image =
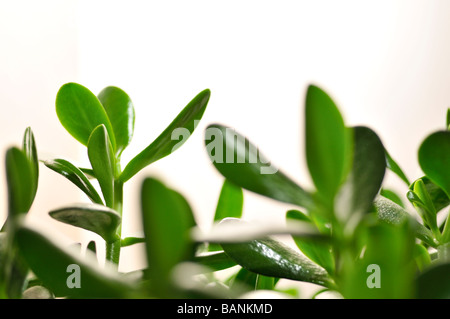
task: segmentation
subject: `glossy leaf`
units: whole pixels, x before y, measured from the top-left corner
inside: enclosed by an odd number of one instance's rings
[[[416,281],[417,283],[417,298],[424,299],[450,299],[450,263],[438,263],[431,266],[427,269],[421,273],[419,275]]]
[[[115,211],[102,205],[94,204],[79,204],[73,206],[65,207],[50,211],[49,215],[53,218],[59,221],[73,226],[82,228],[96,233],[108,242],[112,242],[117,239],[116,230],[120,223],[121,219],[120,215]]]
[[[322,199],[330,203],[332,202],[347,173],[351,165],[352,139],[350,130],[345,126],[344,121],[337,107],[331,98],[322,90],[316,86],[310,85],[307,91],[305,109],[305,122],[306,154],[307,165],[312,179]]]
[[[28,212],[33,202],[35,186],[34,185],[34,176],[30,162],[24,152],[16,147],[12,147],[7,150],[6,155],[6,177],[8,193],[8,204],[9,218]]]
[[[436,212],[438,212],[449,205],[450,205],[450,199],[446,193],[437,185],[431,181],[428,177],[424,176],[420,178],[421,179],[425,187],[426,191],[430,197],[433,204],[435,208]],[[413,189],[415,182],[414,182],[410,185],[410,189],[413,190]]]
[[[312,196],[269,162],[252,143],[243,136],[232,129],[221,125],[216,124],[208,126],[205,137],[206,150],[213,164],[220,173],[228,180],[232,183],[243,188],[261,195],[283,202],[289,203],[307,208],[312,207]]]
[[[114,152],[105,126],[100,125],[93,130],[88,142],[88,156],[94,172],[100,185],[106,205],[112,207],[114,199],[114,179],[115,161]]]
[[[408,179],[405,174],[400,167],[387,151],[385,149],[386,163],[386,167],[391,171],[397,175],[402,181],[404,181],[407,186],[411,185]]]
[[[383,145],[377,134],[367,127],[358,126],[353,128],[354,144],[352,166],[345,182],[341,188],[336,199],[335,210],[337,217],[344,223],[348,223],[352,218],[355,225],[355,219],[359,220],[362,216],[368,212],[373,202],[381,187],[385,172],[386,165],[385,162],[385,153]]]
[[[192,243],[189,239],[188,231],[192,226],[192,211],[186,205],[186,201],[177,196],[175,192],[168,188],[161,182],[153,178],[146,178],[142,184],[141,197],[143,227],[146,240],[146,248],[147,260],[150,271],[148,275],[154,289],[163,295],[167,294],[170,271],[175,265],[192,257]]]
[[[325,270],[308,259],[284,244],[273,239],[267,238],[244,243],[232,244],[222,244],[224,251],[237,263],[248,270],[256,273],[271,277],[277,277],[314,283],[326,286],[331,285],[330,280]]]
[[[113,272],[108,268],[98,269],[93,257],[87,255],[84,259],[80,259],[76,254],[64,248],[53,239],[43,235],[39,232],[31,228],[24,226],[17,230],[17,241],[21,254],[35,275],[42,280],[45,286],[49,288],[57,296],[67,296],[73,298],[124,298],[128,296],[132,293],[134,288],[123,281]],[[79,267],[79,271],[81,283],[80,288],[69,288],[67,283],[77,267]]]
[[[65,160],[61,159],[55,159],[53,160],[48,160],[43,162],[47,167],[60,174],[65,177],[74,184],[87,195],[92,202],[103,205],[103,201],[97,192],[84,173],[78,168],[69,162]]]
[[[433,203],[431,198],[426,189],[425,185],[421,179],[417,179],[412,186],[413,190],[413,194],[417,196],[417,199],[411,201],[412,203],[420,213],[424,221],[430,228],[433,232],[438,233],[438,230],[436,216],[436,210]],[[410,198],[411,192],[410,190],[408,193],[408,198]]]
[[[447,196],[450,196],[450,169],[449,171],[450,163],[450,131],[440,131],[431,134],[424,140],[419,149],[418,155],[419,159],[419,163],[423,171],[431,181],[443,189]]]
[[[329,274],[333,274],[335,266],[334,265],[334,258],[332,254],[330,242],[323,240],[312,240],[308,238],[302,237],[293,236],[294,241],[298,248],[310,259],[314,262],[326,269]],[[297,211],[291,210],[286,213],[287,220],[291,219],[299,221],[305,221],[305,215]]]
[[[198,121],[202,118],[210,97],[210,90],[206,89],[198,94],[178,115],[164,131],[146,148],[128,163],[120,176],[120,180],[124,182],[128,180],[142,169],[152,163],[170,154],[180,147],[190,136],[194,131]]]
[[[30,127],[28,127],[25,131],[23,139],[23,151],[28,159],[30,163],[33,181],[32,186],[33,186],[32,193],[32,202],[34,199],[38,188],[39,172],[39,163],[36,145],[34,135]]]
[[[120,156],[122,152],[128,145],[131,141],[134,133],[135,113],[133,104],[129,96],[121,88],[110,86],[105,88],[99,93],[98,97],[106,112],[110,121],[114,132],[116,144],[116,156]]]
[[[434,237],[431,231],[411,217],[405,209],[386,198],[382,197],[379,197],[375,200],[374,205],[377,213],[377,217],[379,220],[389,224],[396,225],[402,224],[406,220],[410,220],[411,227],[414,229],[416,237],[420,239],[429,245],[433,247],[437,247],[437,242],[435,242]]]
[[[56,99],[56,112],[59,119],[64,128],[76,139],[86,147],[91,133],[98,125],[103,124],[107,130],[110,137],[113,148],[115,148],[114,132],[106,112],[100,101],[92,92],[82,85],[75,83],[66,83],[58,91]]]

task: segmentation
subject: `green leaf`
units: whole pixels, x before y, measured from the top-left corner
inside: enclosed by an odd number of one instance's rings
[[[214,221],[219,221],[225,218],[230,217],[239,218],[242,216],[243,204],[243,192],[241,188],[237,186],[225,179],[220,193],[219,198],[215,212]]]
[[[108,242],[112,242],[117,240],[116,229],[120,225],[121,219],[120,215],[115,211],[102,205],[94,204],[88,203],[90,204],[79,204],[58,209],[53,210],[48,213],[53,218],[59,221],[73,226],[82,228],[96,233]]]
[[[448,130],[450,127],[450,108],[447,109],[446,124],[446,129]]]
[[[78,168],[69,162],[65,160],[61,159],[56,159],[52,160],[48,160],[43,162],[47,167],[60,174],[65,177],[74,184],[88,196],[91,201],[98,204],[103,205],[103,202],[96,190],[82,171]]]
[[[419,271],[422,271],[431,264],[431,260],[430,255],[427,249],[421,244],[415,244],[414,251],[414,258],[416,262],[417,267]]]
[[[112,126],[114,133],[116,144],[116,156],[119,157],[122,152],[128,145],[131,141],[133,136],[135,119],[135,113],[133,104],[129,96],[122,89],[112,86],[110,86],[105,88],[99,93],[98,98],[105,109]]]
[[[380,190],[380,195],[392,201],[403,208],[405,208],[405,206],[401,198],[395,191],[383,188],[383,189]]]
[[[128,180],[145,167],[170,154],[180,147],[193,133],[199,120],[201,119],[208,103],[210,96],[210,90],[206,89],[198,94],[178,115],[164,131],[146,148],[129,162],[121,174],[119,179],[123,182]]]
[[[414,206],[420,213],[426,225],[428,225],[433,232],[439,233],[437,225],[436,214],[436,210],[433,203],[431,198],[427,191],[425,185],[421,179],[417,179],[412,186],[413,190],[413,194],[417,196],[417,199],[413,198],[411,201]],[[412,192],[410,190],[408,193],[408,198],[409,200]]]
[[[450,194],[450,169],[449,171],[450,163],[450,131],[439,131],[434,133],[433,133],[426,138],[421,145],[418,152],[419,162],[421,168],[428,178],[444,190],[448,197]]]
[[[394,173],[403,181],[404,181],[407,186],[411,185],[408,179],[400,167],[396,162],[390,155],[387,151],[388,150],[385,150],[386,162],[386,167]]]
[[[410,220],[411,227],[415,230],[416,237],[420,239],[424,242],[432,247],[437,247],[437,242],[435,242],[434,237],[430,230],[415,220],[411,216],[405,209],[386,198],[382,197],[378,197],[374,202],[374,206],[376,210],[377,216],[378,219],[388,224],[397,225],[401,224],[405,222],[405,220]]]
[[[192,257],[193,245],[189,238],[189,230],[192,226],[193,217],[190,208],[186,206],[186,201],[159,181],[153,178],[146,178],[142,184],[141,197],[143,227],[146,240],[146,250],[148,266],[150,270],[148,276],[154,290],[159,292],[162,296],[166,296],[170,287],[168,287],[169,278],[172,268],[180,262],[188,260]]]
[[[232,183],[243,188],[256,193],[279,201],[296,205],[307,208],[311,207],[313,203],[311,196],[303,189],[269,162],[252,143],[243,136],[232,129],[221,125],[216,124],[210,126],[206,129],[205,142],[207,152],[213,164],[220,173],[228,180]]]
[[[194,262],[196,262],[202,265],[206,266],[213,271],[217,271],[227,269],[236,266],[236,262],[229,257],[224,251],[214,251],[216,252],[207,253],[199,255],[194,258]]]
[[[334,258],[332,254],[331,247],[329,241],[319,240],[313,240],[305,237],[301,237],[293,236],[293,240],[302,253],[314,262],[326,269],[329,274],[333,274],[335,266],[334,265]],[[286,213],[287,220],[305,221],[305,215],[297,211],[291,210]]]
[[[39,172],[39,163],[36,145],[34,135],[30,127],[28,127],[25,131],[23,139],[23,151],[28,159],[30,163],[32,175],[33,182],[32,184],[33,188],[32,193],[32,202],[34,199],[38,188]]]
[[[21,150],[15,147],[10,147],[6,153],[6,175],[8,194],[8,204],[9,218],[14,218],[14,216],[28,212],[33,202],[35,186],[34,185],[35,176],[33,173],[31,165],[25,153]]]
[[[103,124],[106,128],[110,137],[113,148],[115,148],[115,142],[113,129],[105,110],[98,98],[89,90],[80,84],[74,83],[67,83],[62,86],[57,93],[56,102],[56,112],[59,119],[64,128],[76,139],[86,147],[91,133],[98,125]]]
[[[325,270],[309,260],[286,245],[273,239],[268,238],[266,239],[260,239],[245,243],[231,244],[222,244],[224,251],[238,264],[250,271],[267,276],[285,278],[300,281],[309,282],[321,285],[328,286],[332,284]]]
[[[353,128],[354,146],[352,166],[347,178],[340,190],[336,198],[335,211],[338,218],[344,223],[348,223],[352,218],[352,222],[355,226],[358,220],[369,211],[372,204],[381,187],[385,172],[386,165],[385,162],[385,154],[383,145],[377,134],[367,127],[358,126]]]
[[[344,121],[337,107],[331,98],[322,90],[316,86],[310,85],[307,90],[305,110],[305,121],[306,155],[307,165],[312,179],[321,197],[327,204],[331,204],[351,165],[352,140],[351,133],[349,129],[345,126]]]
[[[35,275],[42,280],[45,286],[49,288],[57,296],[67,296],[73,298],[124,298],[128,296],[133,292],[134,288],[120,279],[117,274],[113,272],[108,268],[98,269],[92,256],[87,255],[84,259],[80,259],[76,254],[62,247],[56,241],[27,226],[24,226],[18,229],[16,236],[20,252]],[[76,269],[79,269],[80,281],[80,287],[69,288],[68,283],[74,283],[75,279],[70,275],[76,275]]]
[[[121,247],[125,247],[140,243],[144,243],[145,242],[145,238],[137,237],[126,237],[121,240]]]
[[[256,289],[265,290],[273,290],[275,286],[275,281],[273,277],[264,276],[259,274],[257,275],[256,284]]]
[[[414,298],[414,293],[413,284],[416,270],[414,262],[414,235],[407,219],[403,223],[395,225],[384,223],[377,223],[374,225],[369,225],[361,231],[358,240],[362,242],[361,246],[365,247],[362,257],[356,260],[353,258],[347,259],[342,266],[343,272],[340,284],[342,294],[345,298],[354,299],[397,299]]]
[[[112,207],[114,199],[114,181],[115,161],[114,152],[106,129],[104,125],[100,125],[93,130],[88,142],[88,156],[93,169],[101,188],[105,202],[108,207]]]
[[[437,185],[431,181],[428,177],[424,176],[420,178],[421,179],[425,187],[426,191],[430,197],[433,204],[435,208],[436,212],[438,212],[449,205],[450,205],[450,199],[444,191]],[[410,185],[410,189],[413,190],[415,182],[414,182]]]
[[[450,263],[438,263],[431,266],[427,269],[421,273],[419,275],[416,281],[417,285],[417,298],[424,299],[450,299]]]

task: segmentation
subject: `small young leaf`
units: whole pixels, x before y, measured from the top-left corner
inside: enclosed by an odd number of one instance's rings
[[[15,147],[10,147],[6,153],[6,175],[8,194],[8,214],[9,218],[13,218],[19,214],[28,213],[33,201],[35,188],[34,184],[35,176],[32,169],[31,164],[26,155],[23,151]]]
[[[428,193],[435,208],[437,212],[442,211],[441,210],[449,205],[450,205],[450,199],[448,195],[437,185],[431,181],[428,177],[424,176],[419,179],[423,181],[423,183],[427,192]],[[415,182],[413,182],[410,186],[410,190],[414,190],[413,189]]]
[[[92,202],[103,205],[103,202],[99,195],[93,186],[83,172],[78,168],[69,162],[65,160],[61,159],[55,159],[53,160],[44,161],[44,164],[49,168],[65,177],[74,184],[86,194]]]
[[[186,201],[159,181],[153,178],[146,178],[142,184],[141,197],[143,227],[146,241],[146,247],[147,259],[150,271],[148,275],[154,289],[164,297],[167,293],[170,272],[175,265],[191,258],[193,245],[188,236],[188,231],[192,226],[193,217],[190,208],[186,206]]]
[[[267,238],[266,239],[254,240],[246,243],[230,244],[222,244],[224,251],[237,263],[248,270],[266,276],[284,278],[300,281],[309,282],[329,287],[332,283],[325,270],[312,262],[308,259],[282,243],[273,239]]]
[[[91,134],[88,143],[88,153],[89,159],[102,191],[105,202],[108,207],[112,207],[114,198],[114,179],[115,161],[114,152],[106,129],[104,125],[100,125],[94,129]]]
[[[450,170],[448,169],[450,166],[450,131],[438,131],[430,135],[424,140],[419,149],[418,155],[419,159],[419,163],[423,171],[431,181],[443,189],[448,196],[450,196]]]
[[[112,242],[117,239],[116,230],[120,223],[121,219],[120,215],[118,213],[111,209],[102,205],[94,204],[78,204],[78,205],[66,207],[50,211],[49,215],[58,221],[88,230],[98,234],[107,242]]]
[[[220,173],[227,179],[234,184],[243,188],[264,196],[283,202],[289,203],[310,209],[313,203],[311,196],[303,189],[288,177],[271,164],[266,159],[255,146],[243,136],[232,129],[221,125],[216,124],[210,126],[206,129],[205,142],[208,154],[213,164]]]
[[[385,150],[386,162],[386,167],[394,173],[403,181],[404,181],[407,186],[411,185],[408,179],[400,167],[396,162],[390,155],[387,151],[388,150]]]
[[[123,182],[128,180],[145,167],[170,154],[180,147],[193,133],[196,127],[197,122],[201,119],[208,103],[210,96],[210,90],[206,89],[198,94],[178,115],[164,131],[146,148],[128,163],[119,178]],[[179,139],[181,135],[181,141]]]
[[[107,268],[100,269],[96,267],[97,264],[93,256],[87,255],[84,259],[80,259],[77,255],[59,245],[55,240],[43,235],[39,232],[26,226],[22,226],[18,230],[16,235],[20,253],[26,261],[35,275],[42,280],[45,286],[49,288],[57,297],[86,298],[125,298],[134,292],[134,288],[122,280],[119,276],[112,272]],[[79,286],[71,286],[77,284],[77,269],[79,277]]]
[[[423,271],[425,272],[420,273],[416,281],[417,283],[417,298],[424,299],[450,299],[450,263],[438,263]]]
[[[430,228],[433,232],[438,233],[439,231],[437,225],[436,214],[436,210],[430,196],[427,191],[425,185],[421,179],[417,179],[412,186],[414,193],[418,197],[419,201],[412,201],[413,204],[418,210],[421,214],[424,221]],[[407,195],[411,194],[410,190]]]
[[[89,138],[91,133],[98,125],[103,124],[107,130],[110,137],[113,148],[115,148],[115,142],[113,129],[105,110],[98,98],[89,90],[80,84],[74,83],[67,83],[62,86],[57,93],[56,102],[56,113],[61,123],[69,133],[83,145],[87,146]]]
[[[242,216],[243,202],[243,192],[241,188],[237,186],[225,179],[219,197],[214,218],[214,221],[219,221],[225,218],[230,217],[239,218]]]
[[[110,86],[105,88],[99,93],[98,98],[102,104],[107,114],[112,126],[115,135],[116,147],[116,156],[119,157],[122,152],[128,145],[130,143],[133,136],[135,119],[135,113],[133,104],[129,96],[121,89],[113,86]]]
[[[315,86],[309,85],[306,96],[305,114],[306,160],[311,177],[317,189],[323,200],[327,201],[327,204],[331,204],[351,165],[352,142],[351,131],[345,126],[344,121],[337,107],[331,98],[322,90]]]
[[[34,135],[30,127],[28,127],[25,131],[23,139],[23,151],[30,162],[33,181],[32,200],[33,201],[37,191],[38,186],[39,172],[39,164],[37,150]]]
[[[380,195],[392,201],[403,208],[405,208],[405,206],[400,196],[394,191],[387,189],[384,188],[380,190]]]

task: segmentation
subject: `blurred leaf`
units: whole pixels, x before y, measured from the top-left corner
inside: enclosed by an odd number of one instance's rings
[[[223,251],[237,263],[248,270],[266,276],[283,278],[314,283],[321,285],[328,286],[332,284],[325,270],[308,259],[284,244],[268,237],[267,238],[255,240],[243,243],[222,243]]]
[[[419,244],[415,244],[414,249],[414,257],[419,271],[422,271],[431,264],[431,260],[430,255],[427,250],[423,245]]]
[[[396,225],[402,224],[408,219],[410,223],[415,232],[415,236],[420,239],[424,242],[432,247],[437,247],[437,244],[434,239],[433,235],[431,231],[411,217],[407,211],[398,205],[386,198],[379,197],[375,200],[374,205],[377,213],[377,217],[379,220],[389,224]]]
[[[116,144],[116,156],[119,157],[122,152],[128,145],[131,141],[133,136],[135,119],[135,113],[133,104],[129,96],[121,88],[110,86],[105,88],[99,93],[98,97],[106,112],[110,121],[114,132]]]
[[[88,179],[96,179],[95,173],[94,173],[93,169],[88,168],[84,168],[80,167],[79,169],[85,174]]]
[[[403,181],[404,181],[407,186],[411,185],[408,179],[400,167],[396,162],[390,155],[387,151],[388,150],[385,150],[386,162],[386,167],[394,173]]]
[[[28,127],[25,131],[23,139],[23,151],[28,159],[30,163],[33,182],[32,185],[33,186],[32,193],[32,197],[31,201],[33,201],[35,197],[38,188],[39,172],[39,164],[37,150],[34,135],[30,127]]]
[[[119,179],[124,182],[131,178],[142,169],[152,163],[172,153],[182,145],[194,131],[197,123],[202,117],[208,103],[210,96],[210,90],[206,89],[198,94],[178,115],[164,131],[146,148],[129,162],[121,174]]]
[[[256,284],[256,289],[263,290],[273,290],[275,286],[275,281],[273,277],[264,276],[259,274],[257,275]]]
[[[392,201],[403,208],[405,208],[405,206],[400,196],[394,191],[387,189],[384,188],[380,190],[380,195]]]
[[[450,263],[438,263],[431,266],[427,269],[418,275],[417,282],[417,298],[422,299],[450,299]]]
[[[117,227],[120,225],[121,219],[120,215],[115,211],[102,205],[94,204],[88,203],[90,204],[79,204],[50,211],[49,215],[53,218],[59,221],[73,226],[82,228],[96,233],[108,242],[112,242],[117,240],[116,231]]]
[[[135,237],[126,237],[121,240],[121,247],[125,247],[140,243],[144,243],[145,242],[145,238]]]
[[[230,128],[216,124],[208,126],[206,130],[205,143],[208,154],[213,164],[216,168],[227,180],[236,185],[261,195],[283,202],[289,203],[303,207],[308,208],[312,206],[312,198],[309,194],[288,177],[270,164],[259,151],[256,146],[250,143],[246,138]]]
[[[74,184],[86,194],[92,202],[103,205],[103,202],[99,195],[93,186],[83,172],[78,168],[69,162],[65,160],[61,159],[55,159],[53,160],[44,161],[44,164],[49,168],[65,177]]]
[[[450,108],[447,109],[446,124],[446,129],[448,130],[450,127]]]
[[[299,249],[309,258],[314,262],[326,269],[329,274],[333,274],[335,266],[334,265],[334,259],[331,250],[331,246],[329,242],[325,241],[315,240],[293,236],[294,241]],[[297,211],[290,210],[286,213],[286,217],[288,220],[291,219],[299,221],[305,221],[305,215]]]
[[[124,282],[114,273],[107,268],[100,269],[96,267],[94,261],[86,257],[82,260],[74,254],[63,248],[53,240],[43,235],[39,232],[28,227],[24,226],[17,230],[17,241],[21,253],[32,270],[34,274],[43,281],[44,285],[50,289],[57,297],[66,296],[73,298],[124,298],[130,295],[133,291],[133,287]],[[81,283],[80,287],[69,288],[68,282],[72,273],[69,266],[79,267]]]
[[[348,258],[343,266],[343,273],[341,282],[342,293],[345,298],[354,299],[402,299],[414,297],[414,287],[415,266],[413,256],[414,242],[414,238],[412,230],[407,219],[404,223],[395,225],[383,223],[380,223],[366,227],[360,236],[359,240],[363,241],[365,248],[362,258],[356,260]]]
[[[6,153],[6,175],[8,195],[9,219],[20,214],[23,214],[28,212],[32,204],[34,196],[34,176],[31,165],[25,153],[21,150],[15,147],[10,147]]]
[[[219,221],[227,217],[239,218],[242,216],[243,202],[243,192],[241,188],[237,186],[225,179],[219,197],[214,218],[214,221]]]
[[[92,132],[88,142],[88,153],[89,159],[102,191],[105,202],[108,207],[112,207],[114,200],[114,182],[115,160],[113,148],[110,142],[110,139],[107,131],[104,125],[98,125]]]
[[[58,91],[56,99],[56,112],[59,119],[64,128],[76,139],[81,143],[87,147],[88,141],[92,131],[99,125],[103,124],[108,132],[113,148],[115,148],[115,142],[113,129],[105,110],[98,98],[89,90],[80,84],[74,83],[66,83]]]
[[[236,266],[236,262],[229,257],[225,252],[221,251],[217,251],[215,252],[202,254],[197,256],[194,258],[194,262],[196,262],[209,268],[213,271],[217,271],[230,268],[234,266]]]
[[[180,262],[191,259],[192,253],[192,243],[189,239],[188,232],[192,225],[193,216],[191,210],[186,205],[186,201],[179,196],[173,191],[169,189],[159,181],[153,178],[146,178],[142,184],[141,197],[143,226],[146,242],[146,248],[147,260],[150,271],[148,272],[149,279],[152,283],[152,288],[164,297],[167,297],[169,277],[172,268]]]
[[[306,158],[309,171],[312,179],[319,193],[326,204],[331,204],[338,190],[345,178],[351,166],[352,143],[350,130],[345,125],[342,117],[337,107],[331,98],[322,90],[311,84],[308,88],[306,96],[305,113]]]
[[[340,189],[336,198],[335,208],[335,212],[338,218],[344,223],[350,224],[350,219],[355,226],[360,218],[369,211],[374,199],[379,191],[384,177],[386,165],[385,162],[385,156],[383,144],[375,132],[368,128],[359,126],[353,128],[354,144],[352,167],[344,184]]]
[[[439,131],[434,133],[433,133],[426,138],[421,145],[418,152],[419,156],[419,163],[423,171],[430,180],[444,190],[448,197],[450,194],[450,170],[448,169],[450,165],[450,131]]]

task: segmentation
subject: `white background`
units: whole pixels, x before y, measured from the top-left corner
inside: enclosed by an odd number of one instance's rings
[[[136,112],[135,137],[123,156],[123,166],[154,139],[195,95],[205,88],[211,89],[212,95],[203,119],[191,139],[175,153],[140,172],[126,185],[123,235],[127,236],[140,231],[139,208],[139,191],[142,178],[155,175],[185,195],[195,211],[199,224],[206,228],[211,222],[223,178],[213,168],[204,149],[203,130],[210,123],[221,123],[235,128],[260,147],[264,154],[288,175],[309,190],[312,185],[306,169],[303,139],[303,101],[308,84],[313,83],[325,89],[338,104],[348,125],[367,125],[378,133],[386,147],[411,179],[422,176],[417,161],[417,149],[426,135],[445,126],[445,114],[450,102],[450,2],[443,0],[365,1],[146,1],[0,1],[0,146],[3,155],[8,146],[19,144],[26,126],[33,128],[41,158],[61,157],[82,164],[87,163],[86,151],[59,125],[53,106],[58,88],[66,82],[77,82],[97,93],[107,85],[117,85],[133,98]],[[53,221],[47,215],[49,210],[69,203],[87,200],[69,182],[42,165],[38,195],[29,218],[47,225],[73,240],[99,238]],[[280,223],[288,206],[245,192],[245,217],[249,219],[270,218]],[[121,269],[125,271],[143,267],[145,262],[135,249],[124,249]],[[6,194],[3,164],[0,170],[0,222],[6,217]],[[385,184],[404,193],[404,187],[394,175],[388,173]]]

